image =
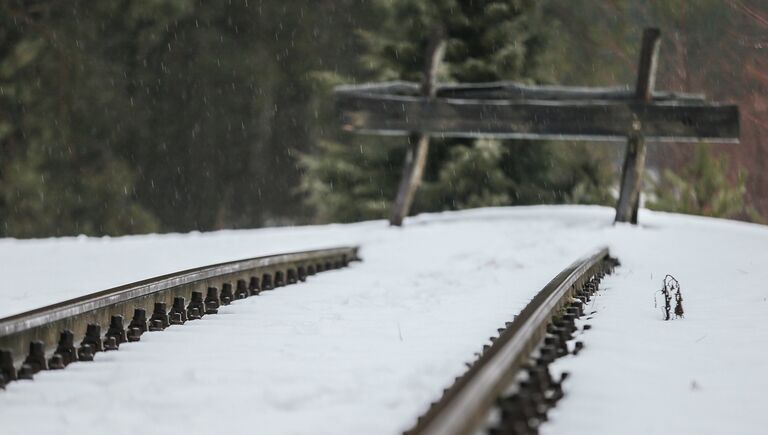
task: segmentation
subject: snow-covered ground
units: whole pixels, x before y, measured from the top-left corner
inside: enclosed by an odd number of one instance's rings
[[[604,281],[603,290],[591,303],[590,311],[598,311],[588,323],[593,327],[582,336],[586,349],[577,356],[558,360],[557,368],[572,373],[564,385],[566,396],[551,413],[551,424],[544,425],[541,434],[768,434],[768,328],[765,324],[768,319],[768,227],[718,220],[674,215],[646,214],[641,217],[646,227],[638,229],[618,228],[606,239],[623,265]],[[665,274],[671,274],[680,281],[685,313],[683,319],[662,322],[663,296],[655,294],[658,308],[654,310],[654,291],[660,289]]]
[[[0,240],[0,258],[7,287],[0,289],[0,317],[112,286],[194,266],[278,252],[360,243],[364,262],[224,307],[219,315],[147,335],[113,353],[98,354],[95,363],[76,363],[62,372],[41,372],[34,381],[13,382],[0,396],[1,434],[79,433],[102,430],[117,434],[149,433],[346,434],[394,434],[410,426],[431,400],[435,400],[481,346],[561,269],[598,246],[608,244],[623,263],[594,302],[593,328],[584,335],[585,349],[578,357],[562,359],[557,367],[573,372],[566,385],[567,395],[542,431],[551,433],[759,433],[767,427],[765,406],[768,331],[761,323],[768,313],[768,227],[641,211],[642,227],[612,226],[613,210],[601,207],[541,206],[488,209],[420,216],[409,220],[403,229],[392,229],[381,221],[342,225],[104,239]],[[652,300],[666,272],[681,280],[687,318],[664,323]]]

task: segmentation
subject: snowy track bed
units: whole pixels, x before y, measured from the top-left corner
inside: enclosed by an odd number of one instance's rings
[[[221,306],[280,287],[305,281],[307,277],[325,271],[341,268],[358,259],[357,247],[342,247],[333,249],[317,250],[268,256],[207,266],[166,275],[94,293],[70,300],[0,319],[0,388],[17,379],[30,380],[41,370],[60,369],[75,361],[93,361],[96,352],[118,350],[121,343],[139,341],[144,332],[159,332],[172,325],[182,325],[189,320],[197,320],[208,314],[216,314]]]
[[[100,428],[116,434],[175,432],[196,433],[333,434],[395,434],[408,428],[431,401],[436,400],[499,326],[516,315],[553,276],[586,252],[606,243],[623,264],[592,303],[597,311],[580,356],[558,363],[573,374],[565,384],[566,396],[540,430],[544,433],[669,433],[760,432],[766,425],[765,416],[754,410],[765,405],[766,332],[761,323],[768,313],[768,268],[768,229],[761,226],[640,211],[643,227],[612,226],[613,210],[599,207],[521,207],[429,215],[411,219],[403,229],[390,229],[384,222],[187,235],[143,236],[112,239],[0,240],[0,261],[5,266],[0,317],[106,288],[177,270],[246,257],[340,245],[360,244],[364,263],[323,274],[300,286],[289,286],[221,308],[219,315],[142,337],[141,343],[127,343],[117,352],[99,354],[93,364],[73,364],[65,373],[43,372],[33,382],[15,382],[0,397],[0,418],[3,434],[83,433],[83,428]],[[667,272],[680,279],[685,297],[686,319],[664,322],[652,299]]]
[[[542,434],[753,434],[768,432],[768,399],[764,393],[768,388],[768,328],[764,326],[768,312],[768,227],[710,219],[659,214],[645,217],[647,227],[634,230],[622,227],[611,240],[623,265],[603,282],[603,289],[588,307],[597,312],[589,322],[593,326],[585,340],[585,348],[577,357],[558,360],[556,368],[572,374],[564,385],[565,397],[550,415],[550,422],[541,427]],[[679,280],[684,298],[685,315],[683,319],[663,321],[663,299],[656,293],[657,305],[654,309],[654,293],[661,288],[664,275],[670,273]]]
[[[514,319],[499,330],[499,334],[470,367],[418,421],[415,427],[406,433],[410,435],[459,435],[474,434],[484,430],[493,435],[534,435],[550,410],[563,397],[562,381],[551,378],[549,367],[556,359],[578,351],[582,347],[568,344],[573,341],[577,320],[585,315],[584,308],[598,289],[600,281],[619,263],[610,256],[606,247],[591,255],[577,261],[552,279]]]

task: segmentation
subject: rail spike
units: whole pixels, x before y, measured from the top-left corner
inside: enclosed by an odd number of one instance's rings
[[[232,289],[232,285],[229,283],[222,284],[222,288],[220,297],[221,305],[229,305],[234,299],[234,294]]]
[[[207,291],[207,295],[204,301],[204,314],[216,314],[221,305],[218,289],[215,287],[208,287]]]

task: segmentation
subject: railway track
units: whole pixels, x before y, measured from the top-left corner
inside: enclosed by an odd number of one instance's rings
[[[344,266],[358,258],[356,246],[269,256],[225,263],[188,270],[110,289],[16,315],[0,319],[0,387],[16,379],[31,379],[38,371],[61,369],[77,361],[91,361],[97,352],[115,350],[125,341],[139,341],[145,331],[157,331],[217,313],[220,306],[282,286],[304,281],[310,275]],[[561,379],[553,380],[548,366],[557,358],[581,350],[581,343],[572,339],[577,329],[576,319],[585,314],[584,309],[606,273],[610,273],[618,262],[603,248],[569,266],[548,283],[514,319],[507,324],[469,367],[419,419],[407,435],[424,434],[454,435],[487,432],[493,434],[536,434],[548,411],[562,396]]]
[[[563,379],[553,380],[548,366],[557,358],[581,350],[583,343],[573,341],[573,333],[577,331],[576,319],[584,315],[584,308],[597,289],[601,279],[618,265],[618,261],[610,256],[606,247],[591,255],[577,261],[564,270],[542,289],[527,306],[492,339],[492,344],[484,347],[483,351],[465,374],[455,380],[454,384],[445,390],[441,399],[433,403],[405,435],[457,435],[481,433],[523,435],[537,434],[539,425],[546,420],[547,411],[563,396],[561,385]]]
[[[144,332],[163,330],[171,325],[178,325],[217,313],[221,306],[279,287],[305,281],[307,277],[318,273],[347,266],[349,262],[359,260],[357,247],[336,248],[267,256],[206,266],[154,278],[114,288],[0,319],[0,388],[17,379],[31,379],[38,371],[61,369],[76,361],[91,361],[97,352],[115,350],[124,342],[139,341]]]

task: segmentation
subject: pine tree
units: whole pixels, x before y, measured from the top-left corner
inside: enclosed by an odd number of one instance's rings
[[[380,30],[360,32],[367,51],[361,58],[366,80],[420,80],[430,28],[440,25],[446,30],[448,40],[444,62],[438,72],[439,82],[472,82],[510,80],[532,83],[547,82],[551,78],[540,62],[547,50],[547,20],[538,1],[486,0],[469,2],[449,0],[426,2],[415,0],[395,0],[383,12],[385,23]],[[538,142],[510,141],[433,140],[422,186],[411,211],[418,212],[468,207],[548,202],[589,201],[603,202],[609,198],[606,187],[608,172],[600,165],[586,164],[581,154],[563,153],[564,146]],[[350,220],[370,218],[375,209],[379,218],[385,215],[394,196],[405,150],[403,139],[381,138],[345,135],[338,138],[339,143],[330,154],[327,146],[304,158],[307,202],[318,210],[318,220]],[[351,190],[343,179],[357,179]],[[337,172],[332,168],[345,168]]]
[[[372,28],[376,18],[367,0],[301,0],[286,2],[170,0],[93,2],[78,0],[63,2],[52,0],[28,1],[14,0],[0,3],[0,236],[31,236],[203,230],[300,222],[306,213],[296,188],[302,174],[296,163],[298,154],[308,151],[331,120],[327,119],[315,73],[323,69],[347,71],[359,43],[348,37],[354,27]]]
[[[109,78],[110,69],[101,53],[98,28],[100,23],[93,20],[76,21],[72,17],[82,12],[81,4],[7,2],[0,7],[3,32],[0,37],[0,110],[8,115],[8,127],[0,135],[2,158],[0,162],[0,236],[29,237],[82,234],[95,235],[146,232],[157,230],[157,219],[136,201],[134,187],[135,173],[128,163],[116,156],[112,147],[114,136],[114,118],[120,114],[109,113],[108,103],[116,97],[116,90]],[[86,12],[104,18],[113,6],[92,5]]]
[[[713,154],[709,144],[702,144],[697,147],[694,159],[677,173],[665,168],[659,180],[652,186],[650,194],[652,200],[648,202],[648,207],[656,210],[725,218],[746,218],[758,222],[762,221],[756,211],[745,202],[747,171],[740,170],[734,183],[729,180],[728,173],[729,161],[726,157]]]

